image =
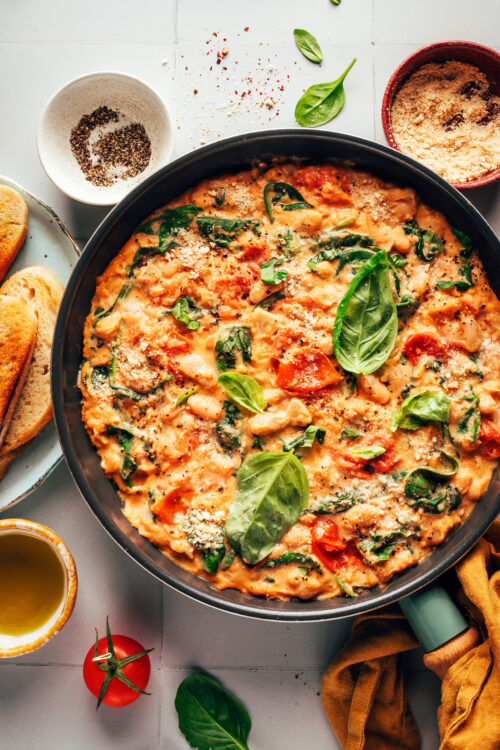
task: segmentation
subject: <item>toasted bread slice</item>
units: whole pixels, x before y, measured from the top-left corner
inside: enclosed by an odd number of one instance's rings
[[[16,449],[35,437],[52,420],[52,409],[50,389],[50,362],[53,333],[57,314],[64,288],[55,274],[51,271],[40,266],[32,266],[16,273],[0,287],[0,295],[5,294],[20,298],[28,302],[37,315],[38,325],[35,347],[27,378],[3,445],[0,451],[0,456]]]
[[[29,304],[23,300],[9,296],[0,296],[0,448],[6,435],[29,370],[36,339],[37,329],[37,316]]]
[[[27,230],[28,222],[28,209],[24,200],[18,192],[5,185],[0,185],[0,282],[1,282],[24,242]]]

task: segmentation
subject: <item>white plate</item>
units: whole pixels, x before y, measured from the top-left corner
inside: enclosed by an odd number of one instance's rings
[[[65,285],[79,256],[78,247],[54,212],[37,198],[9,179],[0,176],[0,183],[12,187],[22,195],[28,207],[29,214],[28,229],[25,242],[15,261],[8,271],[6,278],[22,268],[33,265],[43,265],[55,272],[63,285]],[[4,478],[0,482],[0,512],[10,507],[28,495],[39,486],[62,458],[62,453],[53,421],[13,462]]]

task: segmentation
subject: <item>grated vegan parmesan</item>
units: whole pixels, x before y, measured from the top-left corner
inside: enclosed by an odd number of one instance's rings
[[[406,80],[397,93],[391,108],[391,121],[394,137],[400,150],[422,162],[449,181],[463,183],[483,176],[500,166],[500,98],[495,95],[485,74],[472,64],[453,60],[440,63],[429,63],[419,68]]]

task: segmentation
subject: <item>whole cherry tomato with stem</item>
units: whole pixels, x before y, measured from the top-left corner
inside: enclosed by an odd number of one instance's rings
[[[106,618],[106,637],[99,639],[97,628],[95,645],[90,648],[85,658],[83,669],[84,681],[91,693],[98,698],[96,709],[103,703],[109,706],[118,707],[128,705],[136,700],[142,695],[150,695],[145,689],[149,681],[151,670],[151,665],[148,653],[154,649],[145,649],[134,639],[120,635],[112,636],[109,624],[109,618]]]

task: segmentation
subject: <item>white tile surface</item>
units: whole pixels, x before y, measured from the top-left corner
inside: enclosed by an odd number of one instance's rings
[[[336,79],[354,55],[358,61],[346,80],[347,101],[344,110],[327,128],[384,141],[379,114],[382,92],[393,68],[415,48],[436,39],[467,38],[488,44],[498,44],[499,0],[485,0],[477,7],[468,0],[343,0],[339,7],[325,0],[255,0],[251,4],[236,0],[141,0],[73,1],[5,0],[0,3],[0,101],[9,103],[9,117],[0,117],[0,172],[20,182],[54,207],[77,238],[87,238],[107,211],[83,206],[62,196],[46,177],[37,159],[35,136],[37,120],[47,98],[68,79],[93,70],[114,69],[138,75],[158,90],[173,110],[177,125],[175,157],[208,142],[245,131],[294,126],[293,110],[298,97],[309,84]],[[75,611],[65,630],[40,652],[0,664],[0,750],[42,750],[46,748],[146,750],[184,750],[188,746],[178,730],[174,702],[177,685],[194,667],[210,670],[245,703],[252,717],[251,749],[331,750],[339,746],[323,713],[318,691],[323,670],[348,636],[350,621],[302,625],[274,624],[223,614],[163,587],[134,563],[107,537],[80,497],[63,464],[36,493],[8,513],[41,521],[58,531],[73,550],[79,573],[79,592]],[[153,647],[152,697],[141,698],[134,706],[117,712],[104,706],[96,715],[93,699],[82,682],[81,665],[97,626],[103,633],[107,613],[115,631],[128,634]],[[439,682],[423,668],[421,653],[404,657],[410,701],[422,731],[422,750],[436,750],[439,742],[435,712],[439,701]],[[304,60],[295,48],[291,32],[295,26],[316,32],[326,57],[320,67]],[[500,190],[495,186],[468,195],[500,231]],[[228,56],[217,66],[217,52],[227,46]],[[269,111],[262,102],[270,96],[276,105]]]

